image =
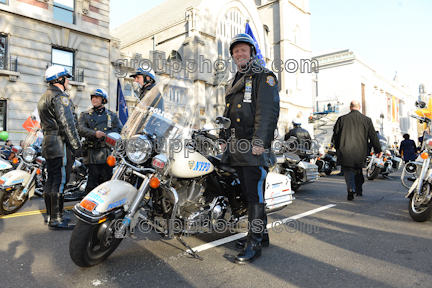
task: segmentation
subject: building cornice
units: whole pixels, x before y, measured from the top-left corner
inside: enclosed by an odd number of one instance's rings
[[[92,29],[85,27],[79,26],[75,24],[71,24],[48,17],[43,15],[37,14],[32,13],[23,9],[6,5],[0,5],[0,12],[5,12],[17,15],[23,17],[31,19],[36,21],[40,21],[51,25],[58,26],[62,28],[66,28],[72,31],[78,32],[98,37],[103,39],[110,40],[113,38],[108,32],[108,34],[101,32],[97,29]]]
[[[171,28],[176,26],[187,22],[185,19],[182,19],[160,28],[148,33],[145,35],[138,37],[135,39],[130,41],[123,44],[121,44],[121,48],[119,49],[123,49],[130,46],[135,44],[150,37],[152,37],[157,34]]]

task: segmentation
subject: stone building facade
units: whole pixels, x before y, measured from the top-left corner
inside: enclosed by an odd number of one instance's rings
[[[90,91],[98,87],[106,89],[110,96],[108,105],[109,109],[115,109],[116,103],[116,79],[112,63],[119,57],[119,42],[112,37],[109,32],[109,0],[0,0],[0,38],[1,42],[0,59],[0,103],[3,110],[0,109],[0,129],[8,131],[14,144],[26,137],[26,132],[22,125],[37,107],[37,103],[40,97],[46,90],[47,85],[44,76],[46,68],[52,64],[60,64],[70,70],[74,76],[71,82],[72,86],[70,94],[78,114],[91,107]]]
[[[384,77],[363,59],[350,50],[344,50],[313,57],[319,62],[319,72],[315,74],[314,81],[312,85],[315,105],[315,112],[321,112],[329,106],[338,108],[337,113],[331,113],[326,117],[319,120],[315,123],[315,127],[322,125],[315,131],[316,135],[324,137],[326,143],[330,143],[334,124],[338,117],[350,112],[349,105],[352,100],[358,100],[361,104],[362,108],[361,112],[372,119],[375,129],[389,140],[389,144],[400,143],[403,133],[409,133],[414,140],[417,134],[417,125],[415,120],[409,116],[417,109],[414,105],[417,97],[411,94],[408,88],[400,83],[396,74],[393,80],[389,80]]]
[[[279,121],[279,131],[282,135],[291,127],[291,118],[300,117],[307,123],[307,119],[312,111],[311,89],[310,85],[311,73],[301,73],[298,63],[302,63],[306,60],[306,66],[310,65],[311,54],[310,49],[309,0],[223,0],[219,1],[201,0],[168,0],[154,8],[113,30],[112,35],[121,40],[121,61],[132,70],[136,63],[150,62],[156,73],[156,78],[165,77],[180,70],[194,81],[196,94],[200,107],[201,121],[197,124],[202,126],[223,113],[225,89],[228,82],[235,74],[232,70],[233,64],[229,54],[229,43],[234,35],[245,32],[246,22],[250,25],[266,63],[266,67],[275,72],[279,81],[281,104],[281,111]],[[133,79],[124,77],[124,89],[129,105],[133,107],[135,100],[132,96],[131,83]],[[123,77],[129,74],[119,70],[118,76]],[[166,65],[160,65],[164,60]]]

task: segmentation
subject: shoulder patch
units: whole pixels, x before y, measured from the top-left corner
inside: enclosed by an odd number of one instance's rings
[[[267,76],[266,84],[267,82],[268,84],[269,85],[273,87],[276,83],[275,80],[273,76]]]
[[[66,106],[69,106],[69,102],[70,103],[68,98],[64,96],[62,96],[61,99],[62,103]]]

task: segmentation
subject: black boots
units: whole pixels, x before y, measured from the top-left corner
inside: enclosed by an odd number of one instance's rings
[[[67,223],[71,220],[68,218],[63,216],[64,199],[64,195],[60,193],[51,193],[51,216],[49,222],[49,228],[56,229],[62,229],[71,230],[73,229],[75,225],[70,225]]]
[[[355,190],[351,189],[349,189],[348,192],[347,200],[350,201],[352,201],[354,198],[354,194],[356,193]]]
[[[51,209],[51,200],[50,193],[44,191],[43,193],[43,197],[45,202],[46,210],[46,214],[44,218],[44,222],[46,225],[50,221]]]
[[[243,251],[236,256],[235,261],[236,264],[245,264],[253,262],[255,259],[261,255],[261,243],[263,239],[263,233],[265,229],[264,223],[265,219],[265,203],[255,203],[253,204],[249,204],[248,220],[249,222],[249,230],[245,247]]]
[[[269,236],[267,228],[267,215],[265,212],[264,219],[264,228],[263,237],[261,243],[261,247],[269,247]],[[245,237],[243,238],[238,240],[236,243],[235,247],[240,249],[244,249],[246,245],[247,241],[247,237]]]

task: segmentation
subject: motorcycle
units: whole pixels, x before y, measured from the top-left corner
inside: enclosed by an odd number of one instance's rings
[[[414,221],[420,222],[429,221],[432,217],[432,188],[431,190],[432,182],[432,167],[431,163],[432,151],[432,147],[431,124],[432,120],[428,118],[423,113],[423,116],[412,115],[412,117],[420,121],[420,123],[426,123],[426,128],[423,133],[423,141],[420,156],[413,162],[408,162],[405,166],[404,172],[407,172],[415,175],[417,179],[414,181],[405,197],[409,199],[408,209],[411,217]],[[419,109],[425,108],[426,104],[422,101],[416,101],[416,107],[421,108]]]
[[[223,227],[234,227],[247,217],[247,201],[241,190],[237,174],[233,168],[221,162],[219,157],[204,154],[199,139],[208,138],[208,144],[217,140],[206,137],[206,130],[195,130],[190,128],[200,119],[196,101],[191,94],[194,90],[192,81],[175,78],[166,78],[154,86],[137,106],[125,125],[120,135],[116,133],[109,133],[106,138],[106,144],[114,149],[113,154],[106,159],[108,164],[116,167],[112,179],[96,187],[79,203],[74,206],[73,211],[79,220],[72,233],[69,246],[70,256],[74,263],[81,267],[89,267],[103,262],[118,246],[123,238],[136,232],[136,228],[145,225],[169,239],[176,237],[191,253],[196,258],[200,258],[181,237],[185,235],[222,231]],[[267,213],[282,209],[294,200],[289,177],[269,172],[266,179],[264,195]],[[215,122],[219,126],[214,129],[229,129],[230,120],[218,115]]]
[[[13,146],[12,149],[20,163],[17,168],[3,175],[0,179],[0,215],[6,215],[11,214],[16,212],[25,204],[27,200],[35,196],[37,182],[45,179],[43,167],[46,161],[41,155],[40,157],[43,134],[40,130],[30,132],[24,142],[24,147],[17,146]]]
[[[83,163],[83,159],[82,157],[78,159],[75,159],[73,164],[69,182],[66,184],[64,192],[65,196],[64,200],[65,202],[81,200],[85,192],[88,180],[88,171],[87,167]]]
[[[368,156],[367,161],[367,176],[368,180],[374,180],[380,173],[383,177],[392,179],[388,175],[391,173],[396,172],[400,167],[402,163],[402,159],[396,156],[392,151],[388,149],[388,144],[384,137],[379,139],[382,152],[383,152],[383,158],[378,158],[374,152],[371,152],[371,156]]]
[[[308,162],[302,160],[297,154],[287,152],[276,156],[277,160],[275,165],[268,170],[272,172],[284,175],[290,178],[292,190],[296,193],[302,185],[313,183],[317,180],[319,175],[317,166]]]
[[[336,157],[336,151],[333,150],[328,148],[324,148],[324,139],[320,138],[315,138],[316,142],[318,146],[318,156],[315,164],[318,166],[318,172],[323,173],[327,174],[325,175],[330,175],[332,171],[336,169],[337,164]]]

